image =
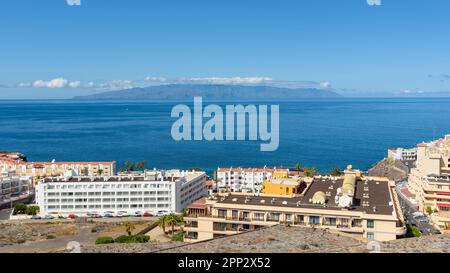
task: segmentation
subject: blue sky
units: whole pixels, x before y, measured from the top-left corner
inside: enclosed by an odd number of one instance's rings
[[[450,91],[450,0],[382,0],[382,6],[369,6],[365,0],[285,0],[281,1],[255,0],[132,0],[81,0],[81,6],[69,6],[65,0],[4,0],[0,9],[0,98],[66,98],[76,95],[93,93],[108,89],[116,89],[172,82],[218,82],[308,85],[321,88],[331,88],[344,94],[363,96],[398,94],[431,94]]]

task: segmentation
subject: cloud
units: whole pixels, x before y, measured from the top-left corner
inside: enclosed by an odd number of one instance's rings
[[[381,4],[381,0],[367,0],[367,4],[371,6],[380,6]]]
[[[228,78],[224,77],[208,77],[204,78],[189,78],[188,81],[193,82],[203,83],[218,84],[261,84],[263,83],[272,81],[273,79],[269,77],[232,77]]]
[[[81,86],[81,82],[79,81],[69,81],[63,77],[59,77],[59,78],[52,79],[47,81],[48,80],[37,80],[31,83],[28,83],[24,82],[16,84],[15,87],[20,88],[48,88],[52,89],[71,88],[80,88]]]
[[[330,82],[326,81],[327,82],[321,82],[319,85],[320,88],[325,89],[330,89],[332,87]]]
[[[134,88],[134,82],[130,80],[112,80],[114,81],[100,82],[94,82],[92,81],[87,84],[87,87],[90,88],[101,90],[116,90],[129,89]]]
[[[167,80],[167,78],[163,77],[155,77],[147,76],[149,77],[145,77],[145,81],[158,82],[166,82]]]

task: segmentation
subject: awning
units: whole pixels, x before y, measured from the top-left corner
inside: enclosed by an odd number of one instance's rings
[[[450,204],[437,203],[438,206],[441,207],[450,207]]]

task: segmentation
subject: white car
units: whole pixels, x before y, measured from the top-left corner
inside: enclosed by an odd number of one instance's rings
[[[170,214],[170,212],[165,210],[160,210],[162,211],[157,211],[154,215],[159,217],[161,216]]]

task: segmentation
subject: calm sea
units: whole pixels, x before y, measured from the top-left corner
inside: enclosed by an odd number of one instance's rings
[[[117,160],[119,167],[125,160],[138,161],[146,160],[148,168],[182,168],[199,167],[209,170],[219,167],[256,166],[291,166],[297,163],[308,166],[314,166],[323,171],[336,167],[344,168],[349,163],[358,168],[365,169],[386,156],[388,146],[412,147],[418,142],[430,140],[450,132],[450,98],[420,99],[360,99],[318,100],[291,102],[279,102],[280,108],[280,146],[276,152],[260,152],[260,142],[205,142],[175,142],[171,137],[170,131],[174,120],[170,116],[171,108],[180,102],[140,102],[118,101],[111,102],[53,101],[0,101],[0,150],[24,152],[30,161],[102,161]],[[218,104],[226,105],[226,101]]]

